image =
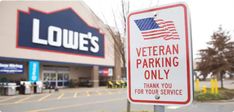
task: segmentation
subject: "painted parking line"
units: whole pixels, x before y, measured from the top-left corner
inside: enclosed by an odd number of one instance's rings
[[[112,95],[112,92],[107,90],[106,90],[109,95]]]
[[[122,92],[123,91],[119,90],[118,89],[117,94],[121,94]]]
[[[64,93],[61,94],[61,95],[57,97],[57,100],[60,100],[64,95]]]
[[[90,96],[90,92],[88,91],[86,91],[86,96]]]
[[[73,96],[75,99],[77,96],[78,92],[75,92]]]
[[[44,96],[39,99],[38,98],[38,102],[42,101],[52,95],[53,94],[49,94],[45,96]]]
[[[114,93],[110,90],[106,89],[105,92],[106,93],[109,95],[112,95]]]
[[[32,95],[28,96],[19,100],[13,103],[21,103],[33,97],[35,95]]]
[[[17,98],[17,96],[9,96],[11,97],[0,100],[0,102],[3,102],[8,101],[12,99]]]
[[[170,109],[178,109],[182,107],[180,106],[168,106],[165,108]]]
[[[99,101],[95,101],[87,103],[85,103],[79,104],[81,103],[72,105],[57,106],[47,108],[32,110],[26,112],[37,112],[50,111],[62,109],[73,108],[79,107],[83,106],[90,105],[100,104],[113,102],[118,101],[126,100],[126,98],[114,98],[116,99],[111,99]]]
[[[96,91],[96,92],[98,96],[102,95],[102,93],[97,90]]]

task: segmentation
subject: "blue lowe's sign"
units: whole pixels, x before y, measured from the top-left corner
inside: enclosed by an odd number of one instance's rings
[[[42,12],[31,8],[30,7],[29,12],[18,11],[18,32],[17,39],[18,37],[17,47],[21,48],[25,48],[39,50],[56,52],[81,55],[88,56],[99,57],[104,58],[104,34],[100,33],[99,29],[89,26],[80,16],[75,13],[75,11],[70,8],[65,9],[49,13]]]
[[[35,82],[39,80],[40,66],[39,62],[37,61],[29,61],[29,81],[34,82]]]

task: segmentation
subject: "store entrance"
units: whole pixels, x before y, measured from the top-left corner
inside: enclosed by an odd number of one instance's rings
[[[65,71],[43,71],[43,76],[42,74],[43,78],[42,77],[43,81],[43,82],[47,87],[50,86],[54,88],[54,87],[59,88],[63,88],[68,87],[69,79],[69,72]]]

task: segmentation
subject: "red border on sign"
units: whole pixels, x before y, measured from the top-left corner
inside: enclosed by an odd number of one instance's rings
[[[158,8],[151,9],[137,12],[131,13],[128,17],[128,26],[127,30],[128,34],[128,69],[129,67],[128,72],[128,95],[129,99],[133,102],[142,103],[152,103],[169,104],[188,104],[190,102],[191,98],[190,75],[190,60],[189,47],[189,43],[188,24],[187,9],[185,5],[186,4],[173,4],[175,5],[171,5]],[[165,101],[147,100],[141,100],[133,99],[131,95],[131,71],[130,67],[131,63],[130,56],[131,55],[130,52],[130,17],[133,15],[139,14],[147,12],[150,12],[158,10],[166,9],[170,8],[174,8],[175,7],[182,7],[184,10],[185,28],[185,32],[186,48],[186,55],[187,73],[187,90],[188,95],[187,100],[183,101]]]

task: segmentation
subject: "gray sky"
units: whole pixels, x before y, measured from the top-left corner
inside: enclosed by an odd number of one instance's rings
[[[194,58],[196,58],[199,49],[203,49],[207,47],[206,41],[207,42],[212,38],[210,37],[214,31],[217,31],[219,26],[222,25],[223,29],[230,31],[230,34],[234,36],[234,5],[233,7],[234,1],[232,0],[129,0],[130,2],[130,12],[137,10],[140,10],[146,8],[154,7],[158,5],[171,4],[169,3],[182,2],[180,1],[187,3],[190,10],[191,18],[192,31],[193,49]],[[120,12],[120,1],[122,0],[84,0],[84,1],[103,21],[112,26],[115,26],[113,18],[112,10],[118,15]],[[231,39],[234,40],[234,38]]]

